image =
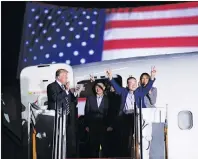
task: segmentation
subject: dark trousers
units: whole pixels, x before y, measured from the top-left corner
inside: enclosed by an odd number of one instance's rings
[[[75,158],[77,156],[76,152],[77,154],[76,149],[76,137],[75,126],[72,122],[70,114],[69,116],[67,116],[66,136],[67,136],[66,139],[67,139],[66,142],[66,153],[67,151],[66,156],[68,158]]]
[[[102,150],[105,149],[103,150],[107,149],[105,147],[105,143],[104,139],[105,140],[104,136],[105,132],[105,127],[103,123],[103,120],[93,120],[89,126],[89,151],[90,149],[89,154],[89,158],[97,158],[99,157],[100,147],[101,145]]]
[[[134,131],[134,114],[123,114],[123,115],[118,117],[118,123],[119,129],[117,128],[119,131],[120,129],[119,134],[119,142],[118,140],[119,150],[120,150],[118,156],[116,157],[129,157],[131,156],[132,144],[132,139]]]
[[[105,148],[107,148],[103,151],[104,153],[102,154],[106,157],[119,157],[119,148],[120,148],[118,144],[120,136],[119,135],[119,128],[118,130],[115,128],[113,128],[113,131],[107,132],[106,131],[105,138]]]
[[[74,144],[72,144],[73,140],[73,136],[75,132],[72,123],[71,125],[70,115],[66,116],[66,126],[65,124],[66,128],[66,157],[68,158],[72,158],[76,156],[74,155],[76,155],[72,145]],[[50,149],[51,152],[49,153],[50,155],[51,157],[52,156],[52,150],[53,144],[53,140],[51,140]],[[53,139],[53,133],[52,131],[50,138]],[[49,159],[52,158],[52,157],[49,158]],[[59,146],[59,141],[58,144]]]

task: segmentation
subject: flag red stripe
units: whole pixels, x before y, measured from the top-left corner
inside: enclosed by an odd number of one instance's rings
[[[86,101],[86,98],[78,98],[78,102],[82,102]]]
[[[198,37],[171,37],[169,38],[152,38],[136,39],[132,39],[114,40],[106,40],[104,43],[104,50],[121,49],[138,48],[145,48],[162,47],[191,47],[198,46]]]
[[[191,17],[173,18],[163,19],[159,19],[141,20],[126,20],[110,21],[106,23],[106,28],[104,29],[121,28],[138,27],[143,27],[160,26],[164,26],[179,25],[196,24],[198,24],[198,16],[193,16]]]
[[[180,9],[191,8],[198,7],[198,2],[186,2],[182,3],[168,4],[165,5],[153,6],[140,7],[132,8],[133,7],[129,8],[130,7],[126,8],[115,8],[107,9],[106,12],[109,13],[123,13],[134,12],[138,12],[155,11],[163,11],[167,10]]]

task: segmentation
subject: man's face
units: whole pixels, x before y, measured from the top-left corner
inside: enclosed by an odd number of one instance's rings
[[[68,73],[66,72],[61,72],[59,76],[58,77],[59,80],[62,84],[66,84],[68,80]]]
[[[135,91],[137,87],[137,81],[135,79],[131,79],[127,81],[129,82],[127,84],[130,91]]]
[[[141,84],[144,85],[148,84],[149,80],[149,77],[145,75],[144,74],[141,80]]]
[[[103,89],[98,86],[95,86],[95,88],[96,94],[100,95],[103,94]]]

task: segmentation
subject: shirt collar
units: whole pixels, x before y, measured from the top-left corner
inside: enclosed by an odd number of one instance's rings
[[[97,98],[102,98],[104,95],[99,96],[98,94],[97,96],[96,94]]]
[[[128,93],[131,95],[133,95],[134,94],[134,90],[133,92],[129,91]]]
[[[62,88],[62,84],[63,85],[60,81],[56,80],[56,81]]]

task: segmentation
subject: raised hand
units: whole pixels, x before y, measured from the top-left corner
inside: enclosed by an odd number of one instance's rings
[[[110,81],[111,79],[112,81],[113,76],[112,75],[112,71],[109,69],[107,69],[106,72],[106,74]]]
[[[151,69],[151,79],[153,80],[155,78],[157,70],[156,72],[156,70],[155,66],[152,66]]]
[[[93,75],[90,75],[90,81],[93,82],[95,81],[95,79]]]
[[[75,92],[79,95],[81,92],[82,91],[86,90],[85,89],[84,85],[82,84],[77,84],[76,89],[75,87]]]

